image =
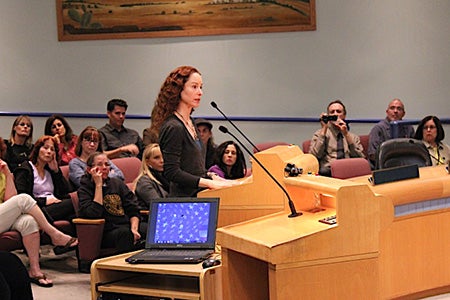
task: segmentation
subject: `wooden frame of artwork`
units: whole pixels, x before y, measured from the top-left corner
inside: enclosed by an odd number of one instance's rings
[[[56,0],[58,35],[59,41],[81,40],[169,37],[216,35],[298,31],[316,30],[315,0],[268,0],[264,1],[256,0],[197,0],[193,1],[179,0],[152,1],[147,0]]]

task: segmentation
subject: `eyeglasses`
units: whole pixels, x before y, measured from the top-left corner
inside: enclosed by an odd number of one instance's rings
[[[63,124],[61,123],[55,123],[57,124],[53,124],[51,128],[53,129],[58,128],[63,126]]]
[[[30,127],[31,129],[31,124],[25,123],[22,122],[22,123],[17,124],[23,127]]]
[[[92,143],[90,142],[97,144],[95,143],[99,143],[99,140],[94,138],[89,137],[85,137],[84,139],[83,137],[83,141],[90,143]]]
[[[429,126],[425,126],[424,125],[423,130],[431,130],[436,129],[436,126],[431,125]]]
[[[83,141],[90,143],[99,143],[99,140],[94,138],[86,137],[88,138],[83,138]]]

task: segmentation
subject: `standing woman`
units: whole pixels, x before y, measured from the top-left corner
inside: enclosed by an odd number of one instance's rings
[[[66,220],[71,221],[75,215],[75,213],[71,198],[68,193],[69,189],[68,183],[62,174],[57,162],[58,160],[57,143],[54,137],[44,135],[37,140],[30,156],[30,160],[22,163],[14,172],[14,177],[16,188],[18,193],[25,193],[33,197],[49,219],[50,222],[61,220]]]
[[[75,154],[78,156],[74,158],[69,162],[69,176],[70,180],[77,190],[80,185],[80,179],[85,173],[87,166],[87,160],[90,155],[95,152],[102,152],[102,136],[99,132],[98,129],[92,126],[87,126],[80,134],[80,135],[75,148]],[[124,176],[121,170],[115,165],[114,165],[110,159],[110,170],[109,177],[116,177],[124,181]]]
[[[45,135],[47,135],[55,137],[58,143],[59,161],[59,165],[63,166],[68,164],[75,156],[76,158],[75,149],[77,142],[77,136],[73,132],[70,126],[66,120],[63,116],[58,114],[54,114],[47,119],[45,126]]]
[[[414,138],[423,141],[429,152],[433,166],[444,164],[448,164],[450,160],[450,149],[449,145],[442,143],[445,137],[445,133],[441,122],[439,118],[435,116],[427,116],[422,119],[417,128]]]
[[[180,66],[170,73],[163,83],[153,108],[151,118],[152,122],[150,131],[158,134],[164,161],[164,175],[171,182],[169,196],[195,196],[203,188],[214,189],[232,185],[231,183],[215,179],[208,179],[205,164],[206,149],[199,139],[197,130],[191,117],[193,110],[199,106],[203,93],[202,89],[203,85],[202,76],[196,68],[189,66]]]
[[[95,152],[87,159],[87,173],[81,178],[81,185],[78,191],[78,195],[80,203],[79,213],[80,217],[84,218],[97,219],[101,218],[105,220],[104,230],[102,240],[102,247],[109,248],[116,248],[119,254],[121,253],[133,250],[135,243],[139,241],[142,233],[145,237],[145,224],[141,224],[141,228],[139,231],[140,221],[139,208],[137,202],[137,198],[122,180],[108,177],[110,169],[109,160],[105,153]]]
[[[158,144],[153,143],[146,146],[143,153],[143,158],[139,175],[134,181],[135,193],[138,199],[138,202],[141,209],[149,209],[151,199],[164,198],[168,196],[169,183],[163,175],[164,160],[160,148]]]
[[[244,155],[242,151],[236,143],[232,141],[226,141],[219,145],[216,150],[215,163],[208,171],[216,173],[220,177],[227,179],[236,179],[243,178],[246,173],[246,164]]]
[[[21,115],[16,118],[12,126],[11,132],[9,140],[5,140],[6,148],[7,146],[6,152],[4,157],[4,161],[7,162],[9,168],[11,172],[14,172],[18,165],[24,161],[27,161],[33,147],[32,140],[33,129],[33,125],[30,117],[26,115]]]

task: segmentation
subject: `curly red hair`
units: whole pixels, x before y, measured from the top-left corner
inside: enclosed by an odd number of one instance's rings
[[[151,121],[150,132],[155,136],[159,136],[159,131],[161,126],[165,119],[175,111],[181,99],[181,92],[183,91],[185,83],[187,82],[192,73],[202,74],[197,69],[191,66],[180,66],[171,72],[167,77],[163,83],[151,113]]]

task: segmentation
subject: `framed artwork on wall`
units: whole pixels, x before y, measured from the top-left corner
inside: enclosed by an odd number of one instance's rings
[[[183,0],[167,0],[161,1],[139,0],[56,0],[58,35],[59,41],[110,39],[143,38],[196,36],[259,33],[316,30],[315,0],[197,0],[193,1]]]

